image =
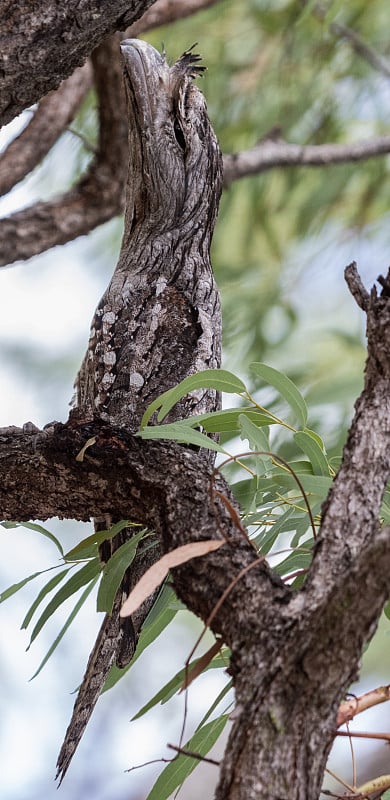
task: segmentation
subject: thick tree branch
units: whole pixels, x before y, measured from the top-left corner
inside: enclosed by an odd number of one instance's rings
[[[126,38],[134,38],[147,31],[192,15],[220,2],[220,0],[157,0],[151,9],[150,9],[138,20],[130,26],[126,33]]]
[[[195,540],[224,537],[227,543],[217,558],[212,554],[205,559],[195,559],[176,572],[178,591],[192,609],[204,619],[208,617],[220,595],[243,567],[253,562],[253,568],[230,594],[212,626],[229,643],[237,636],[236,625],[232,612],[232,603],[242,608],[242,635],[247,634],[258,615],[258,601],[272,606],[272,598],[288,596],[291,592],[269,569],[264,561],[259,561],[255,549],[234,525],[223,504],[210,502],[210,478],[203,459],[194,452],[172,443],[143,442],[121,429],[117,431],[97,421],[89,424],[69,424],[53,423],[41,432],[29,424],[23,429],[10,427],[0,430],[0,518],[24,520],[35,518],[45,519],[55,515],[85,520],[114,513],[140,522],[154,529],[160,536],[166,551]],[[231,504],[236,505],[224,481],[218,477],[218,489],[228,494]],[[82,461],[75,459],[87,442],[94,441],[86,450]]]
[[[32,4],[29,0],[20,0],[17,4],[4,0],[0,0],[0,14],[2,21],[2,29],[0,53],[0,73],[2,83],[0,101],[0,125],[7,123],[27,107],[37,102],[50,91],[57,88],[62,80],[70,76],[76,67],[81,66],[87,57],[102,41],[106,36],[118,30],[123,30],[141,16],[152,4],[154,0],[115,0],[102,4],[100,0],[50,0],[38,0]]]
[[[195,559],[174,570],[174,582],[179,595],[193,611],[206,620],[227,587],[232,585],[211,626],[232,647],[231,673],[235,682],[237,709],[221,772],[216,800],[318,800],[326,760],[335,732],[338,707],[351,680],[355,678],[362,648],[373,632],[384,601],[389,592],[390,538],[388,529],[379,529],[378,518],[381,499],[390,471],[389,441],[390,423],[390,282],[381,278],[383,288],[380,298],[373,289],[367,305],[368,351],[365,386],[358,402],[339,473],[328,499],[309,577],[301,591],[293,593],[263,562],[230,517],[225,504],[212,502],[210,479],[202,459],[191,450],[169,442],[147,442],[98,422],[83,423],[74,416],[67,425],[53,423],[44,431],[11,428],[0,430],[0,514],[7,519],[46,518],[55,514],[81,519],[109,514],[137,519],[158,532],[165,551],[197,539],[224,538],[227,544],[205,558]],[[352,266],[347,273],[352,292],[360,298],[363,289]],[[224,482],[218,477],[216,487],[234,503]],[[75,458],[88,441],[82,461]]]
[[[70,191],[50,202],[39,202],[28,208],[0,220],[0,266],[5,266],[16,261],[27,259],[56,245],[63,244],[89,232],[123,211],[124,199],[123,193],[125,166],[127,162],[123,87],[120,78],[118,38],[102,45],[96,52],[107,52],[109,56],[99,76],[98,67],[98,55],[94,56],[95,74],[100,106],[100,127],[101,145],[98,155],[86,176]],[[84,76],[86,84],[84,92],[88,88],[87,65],[78,71],[57,91],[44,98],[27,129],[10,145],[0,161],[0,192],[5,193],[32,169],[54,143],[73,116],[78,104],[75,92],[69,92],[80,80],[75,76],[79,73]],[[129,28],[125,35],[135,36],[147,30],[189,15],[215,4],[218,0],[189,0],[185,3],[175,0],[160,0],[140,20]]]
[[[59,244],[63,244],[89,231],[121,212],[124,204],[124,191],[128,153],[125,101],[119,52],[119,38],[115,36],[107,39],[93,54],[94,77],[99,103],[99,150],[87,173],[73,189],[51,201],[37,203],[0,221],[0,265],[3,266],[16,260],[25,259]]]
[[[0,220],[0,266],[5,266],[17,260],[24,260],[55,245],[64,243],[86,233],[123,211],[123,187],[126,144],[123,130],[118,121],[111,147],[101,153],[87,175],[72,191],[49,203],[38,203],[31,207]],[[232,181],[267,171],[276,167],[313,166],[327,166],[340,163],[351,163],[381,156],[390,152],[390,135],[352,144],[295,145],[280,140],[266,139],[251,149],[237,153],[224,155],[224,186],[228,186]],[[108,89],[107,93],[117,112],[119,104],[113,103],[114,95]],[[106,155],[110,157],[109,164],[105,160]],[[118,152],[120,159],[113,156]]]
[[[231,670],[235,678],[236,696],[239,710],[229,740],[216,796],[218,800],[318,799],[327,757],[334,735],[338,708],[344,693],[356,675],[363,646],[373,634],[377,620],[390,589],[390,531],[379,527],[380,504],[390,473],[390,278],[380,280],[384,287],[380,298],[372,289],[367,309],[368,350],[365,387],[356,405],[356,412],[344,451],[343,462],[325,506],[323,520],[310,573],[304,587],[280,606],[278,617],[267,632],[257,629],[257,644],[252,647],[247,640],[240,649],[234,642]],[[354,264],[347,269],[348,282],[354,294],[361,298],[362,286]],[[253,671],[253,677],[248,679],[248,669]]]
[[[390,136],[385,136],[348,144],[330,143],[318,145],[297,145],[286,142],[281,139],[268,138],[262,141],[252,148],[241,152],[224,156],[224,186],[229,186],[232,181],[252,175],[258,174],[277,167],[316,166],[322,167],[342,163],[351,163],[385,155],[390,153]]]
[[[4,195],[28,174],[45,156],[74,117],[85,95],[92,84],[92,73],[90,61],[83,66],[76,69],[72,76],[65,80],[56,91],[51,92],[42,100],[25,129],[8,146],[0,156],[0,195]]]

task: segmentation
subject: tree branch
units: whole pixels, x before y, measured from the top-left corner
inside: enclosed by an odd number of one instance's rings
[[[142,17],[130,26],[126,32],[126,38],[134,38],[147,31],[165,25],[194,14],[220,2],[220,0],[157,0],[153,7],[146,12]]]
[[[372,48],[352,29],[339,23],[333,22],[330,26],[331,31],[336,34],[339,38],[344,38],[350,43],[355,52],[363,58],[376,70],[388,78],[390,78],[390,62],[382,56],[380,55]]]
[[[237,707],[216,796],[217,800],[271,800],[304,797],[313,800],[319,796],[326,759],[335,734],[338,708],[351,680],[355,678],[363,646],[371,636],[389,588],[390,560],[390,531],[379,527],[378,518],[381,500],[390,471],[390,276],[379,281],[383,287],[380,298],[373,288],[367,306],[368,351],[364,391],[359,399],[339,472],[324,509],[323,520],[308,578],[301,591],[293,592],[268,568],[229,514],[229,505],[237,507],[224,481],[218,477],[213,501],[205,461],[195,452],[171,442],[143,442],[123,429],[117,430],[98,421],[82,422],[75,413],[67,424],[53,423],[41,432],[28,426],[23,430],[11,427],[0,431],[0,514],[7,519],[43,518],[58,515],[84,520],[114,513],[150,526],[158,533],[165,551],[200,539],[223,538],[226,544],[215,552],[174,569],[175,588],[188,607],[205,620],[214,612],[211,628],[232,648],[230,670],[235,684]],[[361,293],[360,280],[353,265],[346,272],[355,296]],[[229,504],[219,502],[218,492],[229,496]]]
[[[251,149],[224,156],[224,186],[229,186],[232,181],[252,175],[259,174],[276,167],[317,166],[323,167],[336,164],[362,161],[390,153],[390,136],[384,136],[364,141],[347,144],[329,143],[318,145],[301,145],[291,144],[280,139],[269,138],[260,142]]]
[[[54,423],[41,431],[28,424],[23,429],[11,427],[0,430],[0,518],[24,520],[35,518],[46,519],[54,515],[87,521],[92,516],[100,517],[114,512],[126,519],[137,520],[158,532],[166,551],[192,541],[224,537],[226,546],[204,558],[194,559],[175,571],[178,591],[192,610],[206,620],[223,592],[241,569],[253,562],[253,567],[228,596],[212,623],[212,627],[228,644],[236,635],[236,622],[231,608],[239,606],[244,636],[258,615],[258,601],[268,606],[273,597],[290,595],[290,591],[271,571],[264,560],[260,563],[255,549],[236,527],[222,503],[210,501],[210,476],[205,469],[205,461],[194,452],[171,442],[143,442],[122,429],[116,430],[98,421],[80,425],[71,420],[68,424]],[[236,503],[223,479],[217,476],[218,489],[228,495],[230,504],[237,509]],[[94,441],[86,450],[81,461],[76,459],[88,440]],[[243,600],[247,591],[250,599]]]
[[[64,81],[56,91],[50,93],[42,100],[25,129],[8,146],[0,156],[0,196],[5,194],[27,175],[41,161],[64,131],[74,117],[84,97],[92,84],[92,73],[90,61],[82,67],[77,68],[71,77]]]
[[[124,203],[124,191],[128,153],[125,101],[119,52],[119,38],[115,36],[107,39],[92,55],[95,82],[99,104],[99,147],[98,152],[87,173],[73,189],[51,201],[37,203],[0,221],[0,267],[17,260],[25,259],[59,244],[63,244],[89,231],[122,212]]]
[[[28,0],[20,0],[16,6],[7,0],[0,0],[0,13],[2,21],[2,33],[0,53],[0,69],[2,88],[0,100],[0,125],[7,123],[27,107],[37,102],[50,91],[57,88],[62,80],[70,76],[75,68],[83,64],[86,58],[102,41],[106,36],[118,30],[123,30],[141,16],[152,4],[154,0],[112,0],[102,6],[101,0],[49,0],[37,0],[33,3]]]
[[[117,118],[117,127],[112,130],[117,135],[104,152],[100,153],[86,177],[70,192],[49,203],[38,203],[29,208],[0,220],[0,266],[6,266],[18,260],[23,260],[58,244],[62,244],[84,234],[123,211],[124,201],[123,197],[124,171],[126,144],[123,130]],[[348,145],[340,144],[329,144],[301,146],[278,140],[267,139],[249,150],[224,156],[224,184],[227,188],[232,181],[267,171],[276,167],[311,166],[327,166],[334,164],[362,161],[390,153],[390,135]],[[107,98],[112,101],[105,108],[114,107],[116,113],[120,106],[113,102],[115,97],[112,89],[107,91]],[[110,132],[108,118],[106,132]],[[112,58],[117,58],[113,51]]]
[[[282,603],[266,636],[258,627],[256,644],[247,641],[240,648],[234,640],[231,666],[239,711],[229,738],[216,796],[216,800],[262,800],[306,797],[313,800],[319,797],[327,756],[335,733],[337,712],[344,693],[356,675],[363,646],[372,636],[383,605],[389,594],[390,552],[390,529],[380,529],[378,520],[382,498],[390,473],[390,275],[381,281],[384,286],[381,297],[372,289],[367,309],[368,352],[364,390],[356,405],[356,411],[345,448],[341,467],[325,505],[323,519],[309,575],[303,588]],[[348,284],[354,286],[354,295],[361,295],[361,283],[354,264],[347,269]],[[256,677],[248,679],[248,670]]]

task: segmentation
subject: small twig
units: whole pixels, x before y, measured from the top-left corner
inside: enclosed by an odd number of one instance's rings
[[[386,686],[381,686],[364,694],[360,697],[352,696],[352,700],[347,700],[340,704],[337,719],[337,727],[352,719],[358,714],[369,708],[390,700],[390,684]]]
[[[170,744],[168,744],[167,747],[175,751],[180,755],[188,756],[197,760],[212,764],[216,766],[220,766],[220,762],[216,760],[203,756],[200,754],[186,749],[181,747]]]
[[[277,461],[281,464],[288,470],[295,480],[299,488],[305,503],[309,518],[313,534],[313,538],[316,539],[317,535],[313,516],[305,490],[297,474],[284,458],[270,451],[265,451],[255,450],[253,451],[246,451],[233,456],[230,456],[214,469],[211,478],[211,486],[213,486],[214,476],[218,472],[225,466],[232,461],[236,462],[239,459],[256,455],[266,455]],[[213,498],[213,494],[211,494],[211,501]],[[232,522],[236,522],[234,518]]]
[[[358,272],[356,262],[351,262],[345,269],[344,273],[345,279],[349,289],[357,304],[363,311],[367,312],[369,305],[370,296],[365,288]]]
[[[363,58],[376,70],[388,78],[390,78],[390,62],[382,56],[380,55],[371,47],[352,29],[339,23],[333,22],[330,26],[331,31],[339,37],[346,39],[351,45],[355,52]]]
[[[175,759],[169,759],[161,757],[161,758],[151,760],[131,767],[126,769],[125,772],[127,773],[158,763],[170,763]]]
[[[175,0],[175,3],[170,0],[157,0],[153,6],[138,20],[127,29],[125,34],[126,38],[139,36],[140,34],[153,29],[162,25],[168,24],[194,14],[220,2],[220,0]]]
[[[390,743],[390,733],[379,733],[363,732],[341,731],[337,730],[334,735],[345,737],[364,738],[382,740],[386,741]]]

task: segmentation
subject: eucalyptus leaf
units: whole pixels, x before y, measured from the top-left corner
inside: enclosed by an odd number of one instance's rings
[[[92,591],[99,577],[97,574],[95,577],[87,587],[80,597],[68,618],[43,659],[36,671],[30,679],[33,680],[41,671],[53,653],[85,602]]]
[[[37,523],[27,522],[20,523],[18,522],[10,522],[7,521],[0,523],[5,529],[9,529],[22,527],[39,533],[50,540],[53,544],[54,543],[60,554],[63,558],[63,550],[62,546],[57,537],[41,525]]]
[[[132,720],[138,719],[159,703],[164,704],[167,702],[178,692],[184,681],[187,673],[186,669],[182,668],[133,716]],[[225,648],[213,658],[207,666],[204,671],[219,668],[227,668],[229,660],[229,651]],[[199,660],[198,658],[189,663],[188,670],[189,672]]]
[[[40,604],[46,596],[51,591],[57,586],[69,571],[69,567],[56,574],[53,578],[51,578],[48,582],[40,591],[37,596],[27,613],[22,623],[21,628],[23,629],[27,628],[31,620],[33,615]]]
[[[305,401],[301,394],[293,382],[285,375],[272,367],[262,363],[253,362],[250,366],[252,371],[259,377],[268,384],[273,386],[285,400],[293,411],[302,428],[305,428],[307,420],[307,409]]]
[[[304,431],[299,431],[294,434],[294,439],[299,448],[307,455],[312,466],[314,475],[320,475],[329,476],[329,464],[318,442],[318,437],[313,436],[311,431],[306,430]]]
[[[98,576],[101,570],[101,563],[97,557],[88,562],[69,578],[69,579],[55,595],[49,603],[39,618],[33,630],[28,647],[30,647],[33,642],[44,625],[62,603],[86,584],[91,582],[94,578]]]
[[[73,561],[98,556],[98,546],[107,540],[111,539],[119,533],[125,528],[134,526],[136,528],[139,526],[126,520],[121,520],[113,525],[107,530],[105,530],[94,532],[82,540],[63,556],[66,561]]]
[[[153,787],[146,800],[167,800],[170,796],[184,781],[193,771],[199,762],[195,758],[179,754],[175,759],[168,764],[158,778]],[[215,743],[221,734],[229,718],[229,714],[224,714],[200,728],[184,746],[184,749],[194,752],[202,756],[206,755]]]
[[[58,569],[60,565],[56,565],[44,570],[38,571],[25,578],[18,582],[13,584],[2,592],[1,591],[0,598],[0,603],[3,602],[25,586],[27,584],[39,576],[55,569]]]
[[[129,671],[146,648],[153,643],[174,618],[177,612],[176,601],[171,601],[166,602],[161,600],[160,612],[155,613],[155,605],[159,603],[159,597],[158,597],[143,625],[134,656],[126,667],[120,669],[114,664],[111,668],[104,685],[103,692],[107,691],[113,687]],[[163,587],[162,592],[164,595],[164,589],[169,587]]]
[[[143,439],[162,439],[174,440],[179,443],[186,444],[190,444],[205,448],[228,455],[222,446],[202,433],[194,429],[189,425],[184,425],[179,422],[155,426],[151,426],[144,428],[136,434]]]
[[[261,464],[261,469],[257,474],[262,474],[265,472],[269,472],[272,468],[272,460],[271,456],[264,454],[270,450],[269,440],[268,436],[269,432],[268,428],[263,428],[257,427],[245,414],[240,414],[239,418],[240,430],[240,437],[244,440],[248,440],[249,446],[252,450],[261,451],[256,453],[256,462]]]
[[[246,392],[245,384],[231,372],[221,369],[210,369],[201,371],[187,377],[176,386],[162,394],[148,407],[143,416],[140,427],[142,429],[146,426],[155,412],[159,409],[158,418],[159,423],[166,416],[176,403],[192,391],[210,388],[228,393],[233,393],[240,394]]]
[[[134,559],[139,542],[145,535],[147,529],[142,529],[123,544],[113,553],[106,564],[104,565],[102,577],[97,596],[97,610],[111,614],[116,594],[118,590],[125,572]]]

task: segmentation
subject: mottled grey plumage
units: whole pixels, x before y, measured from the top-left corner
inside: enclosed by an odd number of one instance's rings
[[[119,260],[112,279],[96,310],[87,352],[76,382],[77,407],[84,417],[98,416],[114,426],[137,432],[144,410],[155,398],[190,374],[220,365],[221,322],[219,296],[211,269],[209,252],[222,184],[222,160],[216,138],[208,118],[204,98],[192,81],[204,68],[199,65],[199,57],[189,50],[171,67],[154,48],[138,39],[122,42],[125,82],[128,99],[130,155],[124,233]],[[58,760],[58,775],[62,780],[113,663],[123,666],[133,656],[139,631],[150,607],[150,602],[144,605],[132,619],[119,621],[119,610],[131,587],[155,558],[157,549],[139,553],[125,578],[116,598],[112,616],[106,616],[90,658]],[[169,420],[216,409],[219,404],[218,394],[212,390],[192,392],[171,410]],[[126,529],[103,548],[102,557],[106,560],[132,533]],[[213,454],[204,450],[205,465],[213,462]],[[107,519],[94,522],[99,529],[107,527]]]

